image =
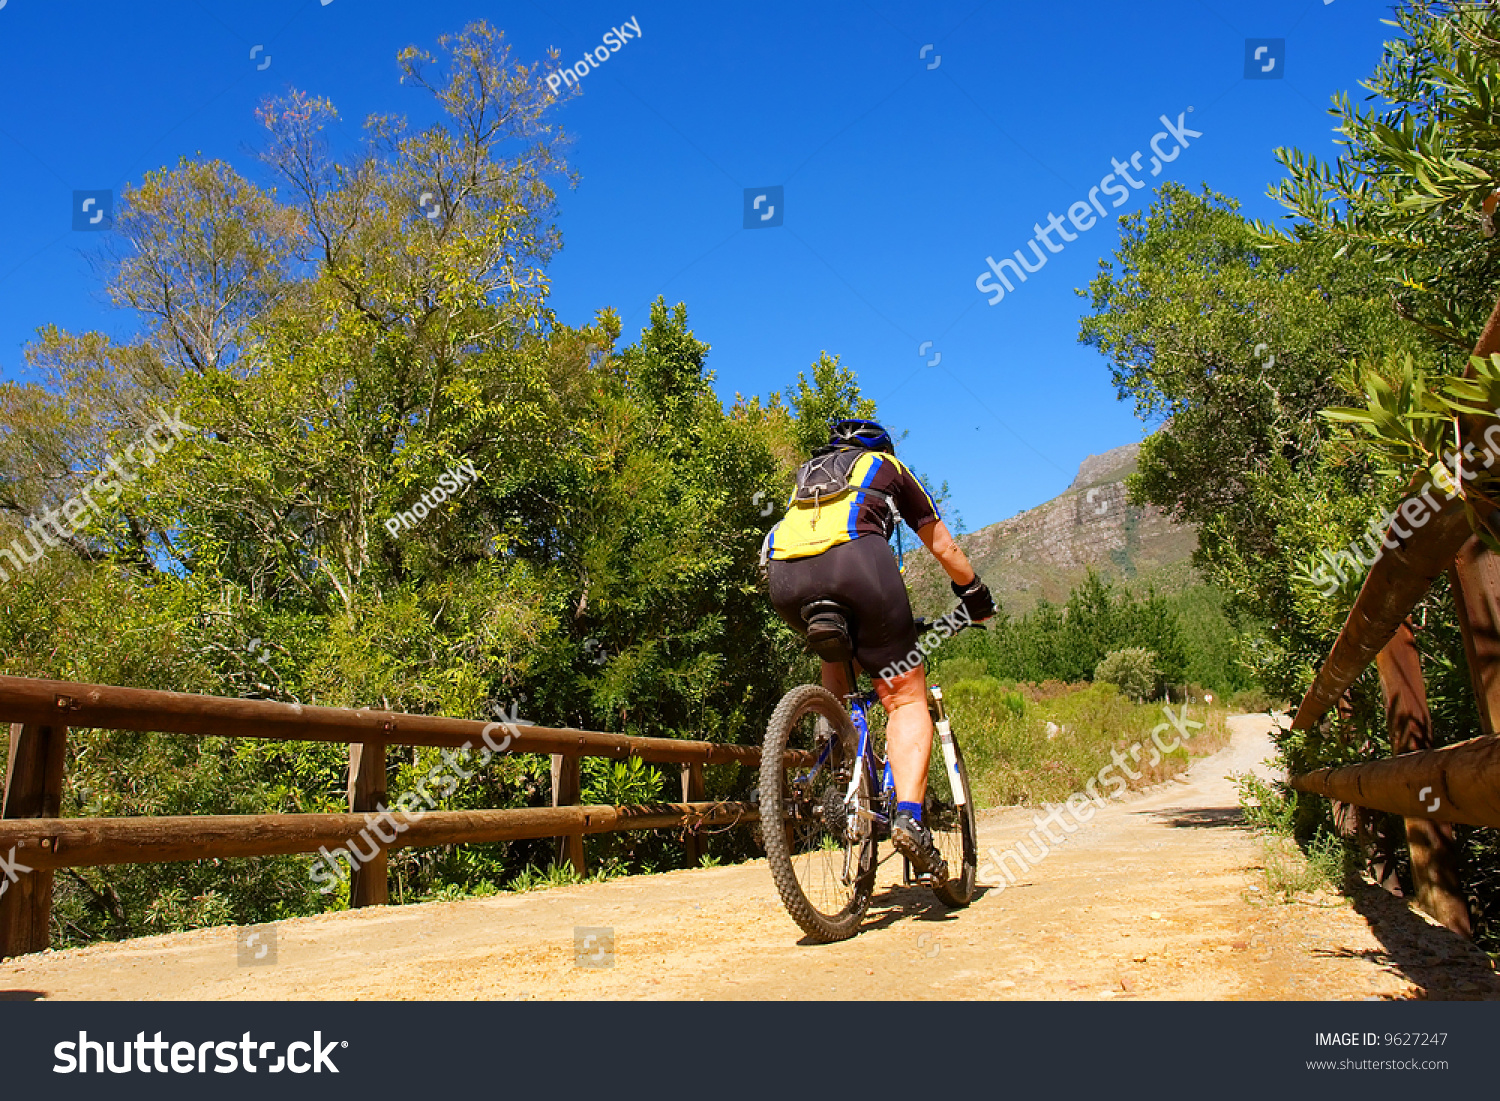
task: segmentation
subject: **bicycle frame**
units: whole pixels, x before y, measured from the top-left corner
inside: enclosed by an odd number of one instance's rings
[[[891,759],[877,743],[872,707],[894,694],[904,705],[921,685],[920,674],[888,673],[862,689],[855,672],[857,664],[837,625],[819,624],[816,653],[829,655],[837,665],[825,665],[824,685],[803,684],[785,693],[767,726],[757,799],[762,805],[762,837],[772,878],[790,917],[817,943],[831,943],[857,935],[879,881],[882,846],[889,842],[903,865],[902,884],[927,889],[949,910],[967,906],[974,896],[977,853],[976,822],[961,752],[947,716],[940,687],[930,684],[925,697],[936,744],[926,766],[925,791],[912,815],[927,828],[904,827]],[[921,645],[923,655],[970,623],[967,614],[932,627],[918,619],[919,640],[935,629],[941,636]],[[828,691],[838,680],[837,667],[846,670],[847,681]],[[809,635],[818,616],[809,608]],[[904,706],[897,709],[897,717],[908,716]]]
[[[869,811],[851,810],[848,833],[851,838],[867,839],[871,833],[889,832],[892,815],[888,813],[895,805],[894,775],[888,758],[878,758],[872,746],[867,711],[880,700],[873,690],[857,691],[857,676],[853,661],[844,663],[845,674],[852,691],[843,697],[857,736],[856,761],[845,794],[845,806],[859,808],[859,787],[862,782],[872,794]],[[954,792],[962,792],[962,785],[958,782],[956,757],[950,726],[943,707],[941,689],[934,685],[928,688],[936,707],[934,730],[946,768],[952,777]],[[827,765],[834,746],[831,741],[822,750],[805,779],[811,780]],[[862,814],[867,822],[855,821]],[[877,761],[881,773],[877,779]]]
[[[870,744],[867,709],[879,701],[874,692],[859,692],[848,697],[850,716],[858,736],[857,756],[863,767],[855,771],[846,794],[846,803],[854,805],[858,784],[862,778],[870,785],[869,790],[875,791],[875,756]],[[945,712],[941,688],[933,684],[929,689],[935,713],[933,717],[935,738],[959,804],[963,803],[963,785],[958,781],[957,760],[950,724]],[[888,757],[881,760],[882,773],[878,789],[881,799],[872,801],[872,805],[888,809],[895,804],[894,776]],[[873,809],[869,815],[876,826],[889,826],[890,816]]]
[[[857,807],[858,786],[862,781],[870,792],[879,792],[880,799],[870,799],[871,809],[867,812],[869,823],[853,823],[857,831],[856,836],[865,837],[865,829],[889,828],[889,815],[881,813],[881,809],[888,809],[894,796],[894,777],[888,760],[882,760],[882,773],[878,785],[876,781],[876,759],[871,742],[867,711],[878,700],[873,692],[853,692],[847,699],[850,715],[858,738],[856,756],[859,765],[853,770],[845,798],[846,806]],[[851,685],[855,682],[853,664],[845,666]]]

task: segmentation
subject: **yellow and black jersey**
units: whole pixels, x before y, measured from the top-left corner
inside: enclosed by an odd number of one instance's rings
[[[895,532],[897,513],[915,531],[941,518],[936,504],[918,480],[896,457],[876,451],[860,456],[849,471],[849,490],[815,501],[796,499],[795,492],[788,502],[786,516],[775,525],[766,541],[767,558],[781,561],[817,555],[835,546],[872,534],[886,540]]]

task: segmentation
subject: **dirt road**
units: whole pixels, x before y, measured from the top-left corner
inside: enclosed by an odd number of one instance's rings
[[[532,999],[612,998],[807,999],[891,997],[1055,999],[1323,999],[1500,997],[1500,983],[1481,954],[1383,891],[1367,886],[1352,900],[1325,894],[1288,904],[1267,898],[1259,842],[1240,825],[1231,773],[1258,769],[1272,751],[1264,715],[1234,717],[1232,745],[1174,782],[1106,809],[1013,884],[996,878],[967,909],[949,913],[924,892],[899,886],[899,862],[886,861],[881,890],[859,937],[831,946],[808,945],[778,904],[764,861],[480,900],[344,912],[279,923],[274,952],[242,966],[236,930],[209,930],[32,956],[0,964],[0,998],[101,999]],[[1033,828],[1031,810],[1005,809],[982,816],[981,847],[1002,851]],[[603,929],[578,960],[579,927]]]

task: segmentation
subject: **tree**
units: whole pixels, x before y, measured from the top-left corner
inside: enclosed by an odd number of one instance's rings
[[[811,664],[759,588],[757,550],[803,452],[799,422],[777,396],[722,405],[684,305],[658,301],[637,340],[626,343],[612,309],[577,329],[557,323],[547,306],[547,262],[558,247],[552,186],[572,179],[540,67],[514,64],[501,34],[481,23],[441,40],[438,55],[403,51],[402,75],[436,99],[440,120],[417,132],[397,117],[372,117],[359,150],[336,158],[322,136],[335,107],[296,91],[262,108],[275,191],[250,182],[228,163],[185,160],[124,191],[110,291],[139,327],[129,340],[45,328],[29,354],[46,385],[0,387],[0,545],[20,534],[18,524],[68,502],[132,447],[165,406],[188,428],[68,533],[0,590],[7,671],[34,676],[476,717],[504,710],[538,723],[753,742],[784,685]],[[83,807],[108,815],[342,810],[347,762],[343,747],[87,732],[72,740],[69,770]],[[268,920],[341,904],[312,891],[304,858],[288,858],[227,872],[198,864],[88,870],[60,879],[58,912],[76,940],[217,922]],[[543,843],[410,851],[392,864],[396,897],[501,887],[548,853]],[[445,808],[538,805],[549,798],[546,760],[498,757],[441,802]],[[833,409],[872,413],[852,374],[826,355],[797,381],[807,424]],[[654,798],[673,781],[658,770],[598,766],[584,773],[590,798]],[[659,868],[681,859],[673,838],[599,842],[594,855]],[[388,789],[398,794],[436,763],[437,750],[392,750]],[[710,795],[729,795],[738,775],[710,770]]]
[[[1403,36],[1387,43],[1384,58],[1365,87],[1376,105],[1361,109],[1345,92],[1335,98],[1333,111],[1345,150],[1332,165],[1294,149],[1277,150],[1289,176],[1271,190],[1303,224],[1323,231],[1347,254],[1372,255],[1396,311],[1452,347],[1467,352],[1488,315],[1500,277],[1500,245],[1495,236],[1493,214],[1500,183],[1500,132],[1494,125],[1495,104],[1500,101],[1500,9],[1489,3],[1416,1],[1398,5],[1393,22]],[[1260,227],[1275,244],[1295,242],[1299,237]]]
[[[1142,648],[1125,648],[1112,651],[1101,660],[1094,671],[1093,679],[1097,683],[1106,683],[1114,685],[1138,703],[1157,696],[1160,677],[1155,664],[1155,656],[1150,650]]]
[[[1475,411],[1500,394],[1500,365],[1479,364],[1475,380],[1460,381],[1475,334],[1494,301],[1496,247],[1482,233],[1486,204],[1492,210],[1499,145],[1491,123],[1493,91],[1500,86],[1500,15],[1495,6],[1403,4],[1395,19],[1405,37],[1389,44],[1369,88],[1382,103],[1366,110],[1339,96],[1334,109],[1348,149],[1334,166],[1283,150],[1289,178],[1275,190],[1299,220],[1283,231],[1246,223],[1219,197],[1192,199],[1169,185],[1146,217],[1132,219],[1118,254],[1119,276],[1106,264],[1092,288],[1095,314],[1084,321],[1084,339],[1112,357],[1117,383],[1144,414],[1171,418],[1143,450],[1132,492],[1200,525],[1199,567],[1228,594],[1232,612],[1267,624],[1255,657],[1262,682],[1293,700],[1305,690],[1342,624],[1361,575],[1332,590],[1312,584],[1313,567],[1367,533],[1423,466],[1435,466],[1457,411]],[[1369,669],[1353,686],[1341,715],[1318,728],[1279,734],[1279,747],[1293,772],[1390,754],[1378,676]],[[1441,579],[1413,613],[1442,740],[1464,737],[1477,726],[1447,588]],[[1481,884],[1494,884],[1494,853],[1466,841]],[[1305,804],[1304,829],[1327,825],[1326,807]],[[1346,408],[1351,391],[1366,398],[1364,410]],[[1494,887],[1481,887],[1481,915]]]
[[[876,412],[875,401],[861,397],[854,371],[841,365],[837,355],[830,357],[825,350],[811,367],[812,379],[800,373],[796,383],[786,389],[786,399],[796,417],[796,438],[803,457],[809,456],[815,449],[828,444],[830,423],[849,418],[873,419]]]
[[[1312,653],[1336,627],[1334,612],[1308,582],[1299,582],[1321,551],[1342,548],[1367,522],[1390,483],[1368,456],[1349,450],[1342,433],[1318,413],[1348,399],[1341,375],[1355,356],[1432,352],[1429,338],[1397,317],[1377,292],[1376,261],[1364,251],[1339,255],[1339,245],[1311,229],[1268,254],[1232,199],[1167,183],[1148,211],[1127,217],[1120,247],[1089,288],[1094,312],[1083,320],[1080,339],[1109,357],[1119,396],[1133,400],[1139,416],[1162,424],[1145,442],[1129,489],[1135,501],[1152,503],[1200,529],[1195,564],[1225,595],[1230,617],[1268,621],[1270,645],[1261,648],[1257,671],[1272,692],[1297,692]]]

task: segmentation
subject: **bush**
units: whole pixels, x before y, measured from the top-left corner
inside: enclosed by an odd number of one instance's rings
[[[1045,702],[1068,694],[1088,686],[1084,684],[1069,684],[1053,679],[1048,679],[1040,684],[1030,683],[1021,683],[1017,687],[1024,697],[1031,702]]]
[[[1238,790],[1240,807],[1246,823],[1254,829],[1288,838],[1293,837],[1298,798],[1296,792],[1279,790],[1250,772],[1234,775]]]
[[[1156,657],[1151,651],[1141,648],[1126,648],[1110,652],[1098,664],[1094,673],[1094,681],[1114,685],[1138,703],[1159,694],[1158,684],[1159,676],[1156,665]]]
[[[1267,712],[1285,707],[1285,701],[1278,701],[1263,689],[1252,688],[1232,693],[1224,703],[1232,712],[1249,713]]]
[[[1112,753],[1140,745],[1144,751],[1136,766],[1138,777],[1129,781],[1130,788],[1142,788],[1164,781],[1187,767],[1191,758],[1211,754],[1228,742],[1228,732],[1220,712],[1210,711],[1199,716],[1206,725],[1190,741],[1167,754],[1160,754],[1150,742],[1150,733],[1163,719],[1159,706],[1135,704],[1113,686],[1097,685],[1076,688],[1040,702],[1026,699],[1017,691],[990,677],[945,686],[945,701],[965,756],[980,807],[1060,802],[1080,791],[1112,761]],[[1056,737],[1048,738],[1049,721],[1059,728]]]
[[[942,683],[955,683],[988,677],[988,669],[986,663],[978,659],[967,657],[955,657],[941,662],[936,668],[933,675]]]

